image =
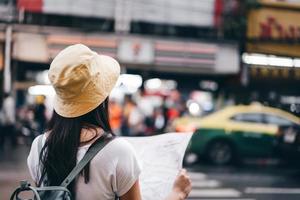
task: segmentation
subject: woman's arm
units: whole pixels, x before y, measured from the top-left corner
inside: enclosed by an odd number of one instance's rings
[[[129,191],[124,194],[124,195],[120,197],[120,200],[141,200],[141,196],[139,184],[139,183],[138,179],[134,184],[129,190]]]

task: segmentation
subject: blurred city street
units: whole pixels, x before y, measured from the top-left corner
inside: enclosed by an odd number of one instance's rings
[[[193,187],[192,191],[188,199],[194,199],[201,200],[205,199],[218,200],[236,200],[234,199],[245,200],[294,200],[299,199],[300,195],[299,179],[300,173],[299,169],[295,168],[284,167],[247,165],[242,167],[224,167],[208,166],[204,164],[195,166],[189,169]]]
[[[300,196],[300,169],[296,166],[289,166],[265,165],[247,164],[238,167],[234,166],[225,166],[221,167],[209,165],[204,160],[202,164],[197,164],[187,168],[192,181],[193,188],[188,199],[201,200],[285,200],[298,200]],[[31,180],[26,164],[26,160],[29,150],[29,146],[22,145],[12,150],[0,154],[0,160],[1,164],[0,169],[0,199],[3,200],[9,199],[11,193],[18,185],[18,181],[23,180]]]
[[[84,64],[75,64],[64,66],[69,68],[84,67],[90,70],[85,81],[93,81],[97,70],[106,68],[94,60],[96,55],[109,57],[116,60],[120,65],[120,77],[111,82],[108,77],[101,78],[102,84],[92,84],[97,93],[106,98],[99,107],[103,106],[105,123],[87,122],[72,124],[78,128],[78,132],[66,130],[66,134],[77,133],[79,138],[83,137],[83,130],[90,126],[110,130],[117,136],[134,137],[156,136],[168,133],[185,134],[190,133],[184,163],[189,171],[193,187],[189,199],[212,200],[300,200],[300,175],[299,164],[294,163],[300,158],[300,0],[96,0],[0,0],[0,200],[7,200],[20,180],[30,179],[26,161],[33,139],[48,130],[52,135],[52,129],[49,123],[54,116],[64,119],[81,120],[82,115],[62,116],[54,108],[54,103],[62,89],[52,82],[57,77],[48,72],[50,65],[60,52],[70,46],[83,44],[89,48],[93,54],[70,60],[75,63],[84,60]],[[90,90],[83,89],[90,83],[83,86],[70,91],[70,97],[82,99],[72,103],[70,98],[66,98],[67,104],[82,107]],[[72,161],[75,166],[79,143],[74,140],[71,146],[68,141],[60,147],[74,147]],[[53,159],[55,164],[62,165],[61,170],[69,170],[56,154]],[[74,73],[74,79],[79,80],[83,73]],[[100,87],[112,90],[102,95]],[[66,79],[63,74],[59,84],[63,84]],[[66,89],[75,87],[73,81]],[[94,107],[87,112],[96,111]]]
[[[11,148],[7,148],[5,152],[1,151],[0,152],[0,199],[3,200],[8,200],[13,191],[19,186],[19,181],[24,180],[31,180],[27,166],[26,161],[30,148],[30,147],[23,145],[12,149]]]

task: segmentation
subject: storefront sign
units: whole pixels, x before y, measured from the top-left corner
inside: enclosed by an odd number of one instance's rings
[[[219,0],[191,0],[187,1],[177,0],[148,0],[130,1],[100,0],[17,0],[17,6],[19,10],[49,14],[63,15],[87,17],[104,18],[114,19],[116,15],[124,19],[129,19],[133,21],[140,21],[165,24],[186,25],[210,27],[214,26],[215,17],[220,15],[221,8]]]
[[[215,57],[217,50],[217,46],[213,44],[201,43],[186,42],[178,41],[169,41],[157,40],[155,43],[155,64],[159,66],[162,71],[168,70],[170,71],[185,72],[189,72],[193,73],[197,71],[213,71],[215,64]]]
[[[118,58],[121,62],[125,63],[140,64],[152,64],[154,60],[154,51],[152,42],[149,40],[143,40],[136,38],[138,39],[122,39],[118,47]]]
[[[117,41],[115,37],[100,35],[96,35],[98,36],[92,35],[79,33],[71,35],[65,33],[61,34],[52,34],[54,33],[50,34],[46,37],[46,42],[49,49],[48,51],[49,53],[49,57],[52,59],[63,49],[68,46],[73,44],[80,43],[86,45],[92,49],[93,50],[100,54],[107,55],[116,58],[117,46]]]
[[[239,62],[238,47],[235,45],[230,45],[209,43],[176,41],[167,41],[157,40],[155,43],[155,64],[158,66],[157,69],[162,71],[166,71],[186,73],[205,73],[214,74],[212,73],[221,74],[233,74],[238,73],[239,69]]]
[[[283,7],[281,6],[290,7],[295,7],[300,6],[300,1],[298,0],[259,0],[259,2],[265,5],[274,6],[279,6]]]
[[[239,70],[239,59],[238,46],[234,44],[211,43],[194,41],[176,40],[170,40],[146,37],[126,36],[98,34],[87,34],[80,32],[70,34],[67,32],[55,33],[50,31],[49,34],[33,34],[18,32],[16,31],[13,36],[13,59],[26,62],[44,63],[48,63],[64,48],[72,44],[81,43],[87,45],[93,50],[100,54],[111,56],[115,58],[124,66],[130,68],[169,72],[179,73],[214,74],[237,74]]]
[[[254,9],[249,12],[248,19],[248,29],[247,36],[249,41],[247,45],[247,51],[252,52],[272,54],[282,55],[296,57],[300,57],[300,12],[295,10],[284,9],[274,8],[267,8]]]
[[[297,42],[300,38],[300,12],[298,11],[288,10],[284,9],[280,10],[271,8],[264,8],[260,9],[251,10],[248,16],[248,38],[253,39],[260,39],[280,41],[284,41]]]

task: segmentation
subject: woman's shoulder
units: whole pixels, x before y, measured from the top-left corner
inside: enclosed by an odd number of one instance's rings
[[[31,145],[31,148],[29,154],[27,158],[27,165],[32,178],[37,182],[38,177],[39,165],[39,147],[39,141],[43,139],[44,135],[38,135],[33,141]]]
[[[113,152],[118,154],[121,153],[121,155],[125,153],[134,153],[134,149],[133,147],[125,138],[121,137],[116,137],[118,138],[113,139],[113,141],[112,141],[107,145],[107,149]]]
[[[110,142],[96,155],[94,160],[103,163],[103,160],[105,160],[109,162],[118,162],[126,158],[131,157],[136,157],[136,153],[134,149],[130,143],[124,138],[120,137],[117,137]]]
[[[42,135],[38,135],[37,138],[36,136],[31,145],[31,151],[36,152],[34,151],[38,151],[38,146],[40,141],[43,140],[44,140],[44,134],[40,134]],[[43,143],[45,142],[43,141],[42,141]]]
[[[110,171],[106,173],[110,173],[111,168],[112,169],[116,169],[117,166],[120,165],[124,166],[124,163],[128,162],[130,160],[136,160],[137,158],[136,154],[133,147],[131,145],[126,139],[119,137],[117,137],[110,142],[99,152],[97,154],[93,159],[92,164],[94,166],[98,166],[95,168],[99,169],[100,168],[105,171]]]

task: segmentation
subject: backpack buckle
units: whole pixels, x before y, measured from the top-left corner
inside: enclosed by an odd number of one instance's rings
[[[23,189],[28,189],[30,187],[30,183],[26,180],[22,180],[21,182],[20,180],[20,188]]]

